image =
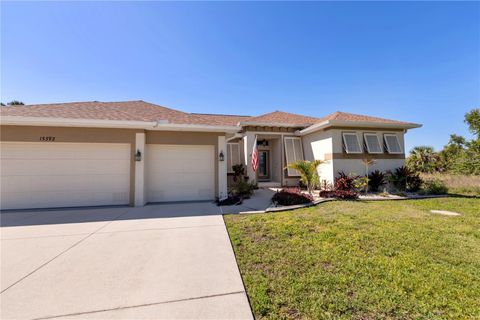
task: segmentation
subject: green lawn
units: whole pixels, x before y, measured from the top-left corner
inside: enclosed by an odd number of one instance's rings
[[[366,202],[328,202],[315,207],[288,212],[247,215],[227,215],[225,219],[249,298],[256,317],[276,319],[288,318],[305,319],[480,319],[480,199],[456,198],[400,201]],[[462,213],[462,216],[450,217],[430,214],[429,209],[451,210]]]

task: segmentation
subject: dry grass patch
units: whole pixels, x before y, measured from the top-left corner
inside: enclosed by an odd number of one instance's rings
[[[480,176],[466,175],[457,175],[436,173],[434,174],[422,174],[421,176],[423,180],[438,179],[445,183],[449,189],[449,193],[454,194],[476,196],[480,196]]]

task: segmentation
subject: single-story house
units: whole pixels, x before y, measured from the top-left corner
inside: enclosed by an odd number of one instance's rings
[[[142,101],[108,102],[84,102],[2,107],[0,111],[1,143],[1,209],[11,209],[111,205],[141,206],[154,202],[211,200],[226,197],[233,165],[243,163],[250,181],[255,180],[262,186],[295,186],[299,180],[297,171],[286,168],[287,164],[300,159],[324,161],[319,169],[320,179],[332,182],[337,172],[364,174],[363,158],[370,156],[377,160],[371,170],[390,170],[403,165],[405,160],[404,135],[408,129],[420,127],[418,124],[340,112],[336,112],[323,118],[318,118],[278,111],[256,116],[187,113]],[[255,140],[258,146],[259,166],[256,172],[251,167],[251,156]]]

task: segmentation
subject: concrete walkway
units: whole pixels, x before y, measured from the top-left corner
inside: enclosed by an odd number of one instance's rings
[[[244,212],[257,211],[261,211],[265,210],[270,207],[272,203],[271,199],[276,192],[269,188],[259,188],[261,189],[255,190],[254,195],[249,199],[245,199],[241,205],[226,206],[222,206],[221,209],[223,213],[228,214]]]
[[[7,212],[1,214],[1,319],[45,319],[49,318],[102,319],[253,319],[252,315],[222,216],[218,207],[209,203],[154,205],[139,208],[98,208],[66,210]]]

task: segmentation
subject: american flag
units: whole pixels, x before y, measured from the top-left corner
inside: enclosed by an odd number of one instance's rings
[[[259,163],[257,143],[257,137],[255,137],[255,140],[253,145],[252,158],[252,167],[255,172],[257,171]]]

